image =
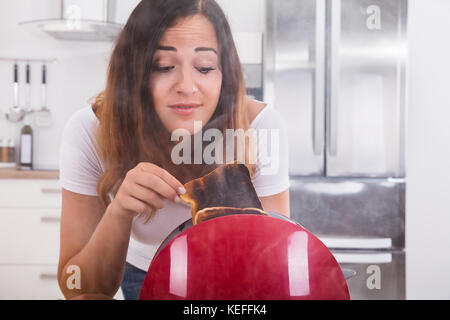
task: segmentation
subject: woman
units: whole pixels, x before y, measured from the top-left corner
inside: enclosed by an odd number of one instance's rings
[[[212,170],[217,165],[195,164],[175,164],[170,157],[175,143],[171,140],[171,131],[183,129],[193,135],[198,133],[193,121],[201,122],[204,128],[214,128],[223,132],[227,129],[280,129],[280,165],[276,173],[263,175],[260,168],[270,165],[270,161],[251,163],[247,148],[245,162],[251,173],[253,183],[264,209],[289,215],[289,208],[286,141],[282,121],[273,108],[245,97],[245,88],[239,61],[230,28],[222,11],[214,0],[142,0],[133,12],[118,39],[111,57],[105,91],[98,96],[94,104],[75,113],[66,125],[62,140],[60,162],[60,181],[63,188],[62,199],[61,240],[58,274],[59,285],[66,298],[113,297],[121,285],[125,299],[136,299],[151,260],[159,245],[172,230],[190,217],[190,209],[179,203],[179,195],[184,192],[183,184]]]

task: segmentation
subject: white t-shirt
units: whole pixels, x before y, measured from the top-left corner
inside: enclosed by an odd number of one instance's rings
[[[91,107],[87,106],[74,113],[66,124],[63,133],[60,151],[60,181],[62,188],[72,192],[92,196],[98,196],[96,189],[99,180],[104,170],[104,166],[94,146],[95,132],[99,123]],[[274,195],[284,191],[289,188],[288,164],[288,145],[286,127],[279,113],[272,106],[267,106],[255,117],[250,126],[257,131],[257,155],[256,164],[257,170],[252,182],[259,197]],[[131,264],[147,272],[151,261],[159,246],[170,233],[182,223],[191,218],[190,211],[187,207],[167,200],[165,207],[157,211],[152,221],[144,225],[142,217],[136,216],[133,221],[129,246],[126,260]]]

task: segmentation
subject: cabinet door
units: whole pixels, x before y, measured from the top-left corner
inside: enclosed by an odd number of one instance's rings
[[[64,299],[57,282],[57,265],[47,266],[18,266],[0,265],[0,300],[47,300]]]
[[[30,208],[43,207],[56,208],[61,207],[61,188],[58,180],[45,180],[23,179],[0,179],[0,207],[8,207],[19,208],[17,207]]]
[[[0,208],[0,264],[57,264],[59,257],[59,241],[60,209],[52,209]]]
[[[31,265],[25,266],[27,265],[0,265],[0,300],[48,300],[65,299],[59,287],[57,280],[57,265],[47,266]],[[123,300],[123,295],[120,289],[119,290],[113,299],[119,300]]]

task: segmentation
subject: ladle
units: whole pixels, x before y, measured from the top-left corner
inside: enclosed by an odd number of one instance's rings
[[[14,104],[8,111],[5,115],[7,119],[8,120],[12,122],[18,122],[22,121],[24,117],[26,112],[21,108],[19,106],[19,93],[18,72],[18,67],[17,63],[15,64],[14,65],[14,82],[13,86],[14,94]]]

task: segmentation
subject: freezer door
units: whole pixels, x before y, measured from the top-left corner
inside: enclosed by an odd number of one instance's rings
[[[342,242],[348,239],[354,239],[351,243],[357,245],[353,248],[372,249],[376,248],[391,249],[403,249],[405,245],[405,196],[406,184],[402,180],[366,178],[341,179],[333,178],[293,178],[290,182],[290,212],[291,218],[316,235],[328,239],[333,239],[333,243]],[[350,247],[349,243],[340,247]]]
[[[351,300],[404,300],[406,296],[405,277],[405,251],[362,251],[340,250],[331,250],[337,261],[343,269],[355,271],[355,275],[347,280],[347,284],[349,288],[350,296]]]
[[[327,32],[329,39],[327,53],[327,69],[326,150],[327,158],[325,171],[327,176],[368,177],[404,177],[405,111],[405,65],[407,48],[405,35],[406,17],[406,0],[333,0],[327,2]]]
[[[265,56],[265,100],[269,103],[273,103],[276,109],[280,111],[288,127],[290,175],[315,176],[324,174],[324,162],[325,74],[325,0],[274,0],[267,2],[267,22]]]

